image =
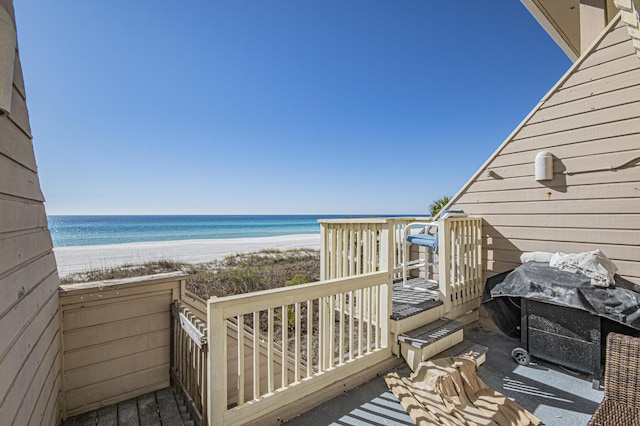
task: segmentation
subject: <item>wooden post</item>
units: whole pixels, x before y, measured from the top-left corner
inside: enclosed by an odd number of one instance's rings
[[[450,229],[447,219],[439,219],[438,228],[438,248],[439,286],[440,296],[443,303],[445,314],[449,312],[451,308],[451,293],[449,285],[450,283],[450,271],[451,263],[449,245],[448,247]]]
[[[391,337],[390,333],[389,320],[391,314],[392,302],[392,283],[388,282],[386,284],[379,286],[379,299],[380,311],[378,320],[380,333],[380,346],[383,348],[390,348]]]
[[[326,239],[328,234],[326,230],[327,224],[323,223],[320,223],[320,241],[321,245],[320,252],[320,281],[323,281],[327,279],[326,271],[328,259],[327,260],[328,254],[328,250],[327,252],[328,247]]]
[[[207,411],[209,416],[209,426],[224,425],[224,416],[227,409],[227,350],[226,346],[227,338],[227,325],[221,309],[216,306],[216,296],[209,298],[207,305],[207,324],[209,336],[209,348],[207,364],[210,375],[210,379],[208,383],[208,388],[209,402]]]
[[[385,271],[390,272],[392,277],[393,271],[393,252],[392,248],[394,247],[392,226],[394,226],[393,222],[389,219],[386,224],[383,224],[380,233],[380,255],[379,272]]]
[[[379,302],[381,305],[380,321],[382,326],[381,342],[383,347],[389,347],[392,338],[390,327],[384,327],[384,324],[389,324],[389,319],[393,309],[393,286],[395,262],[394,263],[395,241],[395,221],[389,218],[384,225],[381,234],[381,271],[387,270],[386,278],[387,290],[383,297],[383,291],[380,292],[381,299]]]

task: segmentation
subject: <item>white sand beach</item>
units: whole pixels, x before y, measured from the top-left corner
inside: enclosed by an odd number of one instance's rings
[[[284,250],[296,248],[305,248],[320,249],[320,234],[302,234],[270,237],[190,240],[132,243],[89,246],[55,247],[54,251],[57,262],[59,275],[63,277],[75,272],[81,272],[100,268],[115,267],[127,264],[139,264],[151,261],[164,259],[189,263],[201,263],[223,258],[231,254],[256,252],[265,249],[277,249]]]

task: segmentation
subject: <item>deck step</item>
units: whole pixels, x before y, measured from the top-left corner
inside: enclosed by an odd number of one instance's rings
[[[463,341],[447,350],[440,355],[445,356],[458,356],[465,355],[471,352],[478,366],[482,365],[486,360],[486,356],[488,352],[488,347],[482,345],[467,341]]]
[[[429,324],[399,335],[398,340],[400,344],[400,351],[403,357],[412,370],[415,371],[419,363],[425,361],[442,352],[463,341],[463,330],[464,324],[457,321],[441,318]]]

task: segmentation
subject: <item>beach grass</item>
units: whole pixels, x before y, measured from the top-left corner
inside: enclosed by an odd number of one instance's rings
[[[286,250],[269,249],[252,253],[231,255],[222,259],[209,262],[193,264],[166,260],[160,260],[138,264],[132,264],[109,268],[104,268],[71,274],[61,278],[61,284],[66,284],[127,278],[167,272],[181,271],[188,274],[186,289],[205,299],[214,296],[221,297],[282,287],[297,276],[297,281],[313,282],[319,280],[320,266],[320,255],[318,250],[308,249],[296,249]]]

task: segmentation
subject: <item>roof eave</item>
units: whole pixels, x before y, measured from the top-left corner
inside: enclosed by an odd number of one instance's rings
[[[552,17],[545,13],[544,9],[539,6],[536,0],[520,0],[521,2],[538,22],[565,53],[574,63],[580,55],[579,49],[571,44],[567,35],[562,30],[556,21]]]

